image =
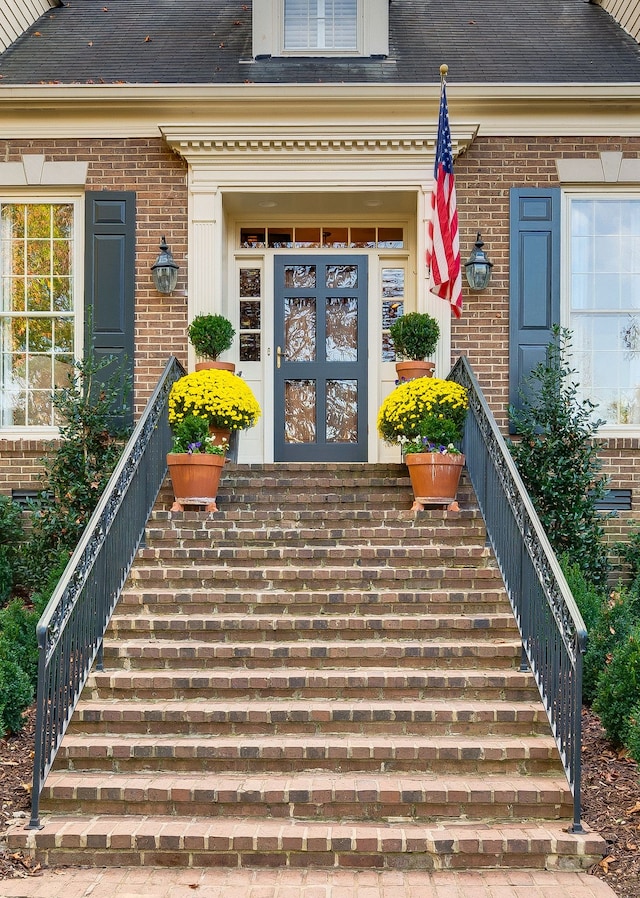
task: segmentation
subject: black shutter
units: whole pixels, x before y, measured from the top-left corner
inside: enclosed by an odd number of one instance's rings
[[[547,348],[552,338],[552,326],[560,323],[560,188],[513,188],[510,199],[510,274],[509,403],[517,408],[520,404],[520,390],[525,379],[538,364],[546,360]]]
[[[97,360],[110,356],[114,357],[113,364],[103,369],[102,376],[106,380],[116,365],[127,372],[133,382],[134,344],[135,242],[135,192],[96,191],[86,193],[85,274],[85,345],[92,349]],[[133,420],[133,398],[131,389],[128,398],[128,409],[125,419],[114,423],[129,427]]]

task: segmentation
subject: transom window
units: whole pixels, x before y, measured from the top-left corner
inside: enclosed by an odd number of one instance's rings
[[[67,375],[73,369],[75,332],[74,299],[74,203],[0,202],[0,427],[54,427],[56,423],[52,399],[54,390],[68,383]]]
[[[335,50],[354,50],[358,47],[357,32],[357,0],[284,0],[284,47],[286,51],[301,51],[318,49]]]
[[[611,426],[640,425],[640,198],[574,198],[570,199],[570,328],[573,333],[573,357],[582,394],[597,404],[594,414]]]

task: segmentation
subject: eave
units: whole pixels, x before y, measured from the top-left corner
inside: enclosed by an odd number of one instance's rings
[[[115,138],[159,136],[168,125],[186,127],[253,125],[266,129],[280,125],[309,126],[332,133],[335,129],[392,123],[403,128],[433,129],[437,117],[439,84],[357,85],[236,84],[232,85],[34,85],[2,86],[0,82],[0,107],[2,111],[2,139],[95,138],[109,136]],[[452,82],[447,86],[451,124],[466,123],[463,128],[478,128],[483,136],[581,136],[635,136],[640,134],[640,83],[610,84],[469,84]]]

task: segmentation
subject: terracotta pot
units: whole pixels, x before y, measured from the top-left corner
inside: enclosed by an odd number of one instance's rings
[[[214,454],[208,454],[168,453],[167,458],[175,499],[171,511],[184,511],[184,505],[205,505],[205,511],[217,511],[216,498],[223,467],[225,463],[225,457]]]
[[[199,371],[211,369],[225,370],[235,373],[235,364],[231,362],[207,360],[198,362],[195,365],[195,371]]]
[[[436,364],[430,361],[410,360],[406,361],[396,362],[396,372],[399,380],[412,380],[421,377],[432,377]]]
[[[449,510],[459,510],[456,497],[459,482],[465,459],[463,455],[445,454],[434,452],[410,453],[405,455],[405,461],[408,467],[415,500],[412,510],[423,510],[425,505],[434,504],[446,505]]]
[[[231,432],[229,429],[215,427],[212,425],[209,426],[209,434],[212,439],[213,444],[216,446],[225,446],[229,448]]]

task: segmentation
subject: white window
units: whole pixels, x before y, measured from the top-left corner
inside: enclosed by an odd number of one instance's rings
[[[253,57],[301,55],[314,56],[387,56],[389,51],[389,0],[253,0],[252,9]]]
[[[78,210],[74,201],[44,202],[18,200],[0,203],[0,428],[51,428],[57,425],[52,400],[54,390],[68,383],[67,375],[72,369],[78,341],[76,318],[77,246],[76,233]]]
[[[570,195],[568,202],[569,255],[568,276],[568,325],[573,333],[573,362],[582,395],[597,403],[595,415],[604,420],[609,427],[621,430],[640,427],[640,195],[596,195]]]
[[[332,50],[357,50],[357,0],[284,0],[284,49],[288,51],[321,49]]]

